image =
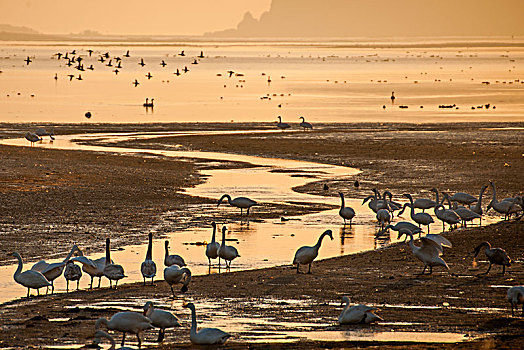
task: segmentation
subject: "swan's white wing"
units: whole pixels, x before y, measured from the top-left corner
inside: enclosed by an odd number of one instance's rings
[[[436,234],[429,234],[424,237],[430,239],[437,243],[441,246],[445,247],[452,248],[452,243],[444,237],[440,235]]]
[[[435,241],[430,238],[423,237],[419,240],[422,242],[422,246],[420,248],[421,253],[423,252],[427,254],[433,255],[435,251],[438,255],[442,255],[443,249],[441,245]]]
[[[94,269],[98,268],[97,264],[96,264],[90,259],[84,256],[78,256],[80,257],[76,257],[69,260],[74,261],[76,261],[88,266]]]
[[[199,330],[197,334],[202,339],[203,339],[207,340],[207,344],[222,344],[226,342],[227,340],[231,335],[219,329],[215,328],[204,328],[200,330]]]
[[[31,270],[36,271],[42,272],[43,271],[49,266],[49,262],[48,264],[45,260],[42,260],[34,264],[31,268]]]

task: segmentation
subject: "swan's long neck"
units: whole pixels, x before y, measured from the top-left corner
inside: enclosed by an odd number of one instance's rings
[[[78,250],[78,247],[75,245],[74,245],[69,253],[66,258],[65,258],[63,262],[66,263],[67,263],[76,250]]]
[[[184,272],[185,272],[186,276],[185,281],[184,279],[183,285],[187,287],[189,284],[191,280],[192,275],[190,270],[187,268],[185,267],[180,270]]]
[[[18,261],[18,265],[17,269],[14,274],[14,275],[15,280],[17,276],[21,273],[23,266],[23,264],[21,256],[17,253],[15,253],[15,257],[16,257]]]
[[[435,207],[438,206],[439,202],[439,192],[436,188],[435,191],[434,190],[436,198],[435,202],[435,204],[436,202]]]
[[[193,333],[196,333],[197,329],[197,327],[196,312],[195,307],[192,307],[191,310],[192,315],[191,330],[189,330]]]
[[[222,246],[226,247],[225,246],[225,234],[226,230],[224,228],[222,231]]]
[[[225,197],[227,199],[229,204],[231,204],[231,200],[232,200],[230,195],[226,194],[225,194],[220,198],[219,202],[219,206],[220,204]]]
[[[348,297],[344,296],[342,299],[345,304],[345,306],[343,310],[344,313],[349,307],[350,301]]]
[[[314,247],[317,249],[320,248],[323,238],[328,234],[325,231],[319,238],[317,242]]]
[[[414,203],[412,198],[410,195],[408,198],[410,202],[410,207],[411,207],[410,211],[410,215],[413,216],[415,215],[414,207]]]
[[[341,209],[343,209],[345,205],[345,201],[344,197],[342,193],[340,193],[341,201]]]
[[[216,229],[216,225],[213,225],[213,230],[211,243],[215,243]]]
[[[166,259],[169,255],[169,250],[168,243],[166,240],[165,245],[165,257]]]
[[[415,246],[413,240],[413,235],[411,234],[410,236],[409,234],[410,240],[408,243],[413,253],[414,252],[415,252],[418,247]]]
[[[493,192],[492,197],[492,201],[493,203],[497,203],[498,202],[496,198],[496,189],[494,184],[490,182],[490,184],[492,188]]]
[[[98,330],[102,324],[109,328],[109,321],[105,318],[100,318],[96,321],[95,326],[95,330]]]
[[[485,191],[487,187],[485,186],[483,186],[479,194],[479,198],[474,207],[475,209],[479,210],[481,207],[481,205],[483,194]]]
[[[152,233],[149,233],[149,242],[147,251],[146,256],[146,260],[152,260]]]
[[[450,209],[451,211],[452,207],[450,197],[446,192],[445,194],[445,198],[448,204],[448,209]]]
[[[108,265],[111,263],[110,254],[110,242],[109,237],[106,241],[106,259],[105,264]]]

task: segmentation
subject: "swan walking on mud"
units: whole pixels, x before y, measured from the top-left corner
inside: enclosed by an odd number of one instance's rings
[[[94,339],[95,337],[94,343],[95,345],[99,345],[101,341],[100,337],[101,338],[105,338],[109,340],[111,344],[111,347],[107,350],[113,350],[116,348],[116,344],[115,340],[112,336],[105,332],[101,330],[99,330],[95,332],[95,334]],[[121,347],[117,350],[132,350],[132,348],[126,347]]]
[[[432,275],[432,266],[442,266],[449,270],[449,266],[447,264],[440,256],[442,253],[444,247],[452,247],[452,244],[445,238],[439,235],[429,234],[419,239],[423,244],[418,248],[413,242],[413,234],[407,229],[399,230],[398,238],[405,234],[408,235],[410,239],[408,243],[415,257],[424,263],[424,268],[421,274],[423,275],[428,265],[430,270],[429,274]]]
[[[151,301],[147,301],[143,308],[144,310],[144,316],[150,319],[153,326],[159,329],[159,336],[156,342],[162,342],[164,338],[165,334],[165,329],[168,328],[179,327],[181,326],[179,322],[178,318],[171,313],[167,311],[156,309]]]
[[[164,268],[164,278],[166,282],[170,287],[174,297],[175,297],[175,293],[173,289],[173,285],[179,283],[183,284],[181,290],[184,294],[188,290],[188,286],[191,280],[191,271],[186,267],[181,268],[177,264]]]
[[[346,296],[341,297],[343,303],[345,303],[345,306],[338,319],[339,324],[343,325],[348,324],[354,324],[363,323],[368,324],[377,321],[382,320],[382,318],[374,314],[372,311],[376,310],[376,308],[368,306],[361,304],[354,305],[350,307],[350,298]]]
[[[96,321],[95,326],[95,331],[98,331],[102,324],[106,326],[108,330],[113,330],[118,331],[123,333],[122,339],[121,346],[124,346],[126,333],[136,334],[138,342],[138,347],[141,348],[141,334],[146,330],[152,328],[151,321],[150,319],[137,312],[119,312],[114,314],[109,321],[105,318],[100,318]]]
[[[475,255],[473,256],[476,258],[480,252],[483,247],[486,257],[488,258],[489,264],[488,270],[483,274],[488,274],[493,264],[502,266],[502,274],[505,274],[505,270],[506,266],[511,266],[512,259],[508,255],[503,249],[499,248],[492,248],[490,242],[484,241],[477,246],[474,250]]]
[[[243,213],[243,209],[247,209],[247,211],[246,215],[249,216],[249,212],[251,207],[257,205],[257,202],[246,197],[238,197],[232,200],[231,196],[227,194],[224,194],[219,200],[217,206],[217,207],[221,204],[224,199],[227,199],[230,205],[241,209],[241,217]]]
[[[208,259],[209,265],[210,267],[211,265],[211,259],[215,259],[219,257],[218,253],[220,246],[220,244],[215,240],[216,236],[216,223],[212,222],[213,231],[212,236],[211,242],[207,244],[205,253]]]
[[[39,296],[39,289],[45,287],[51,286],[51,284],[41,272],[32,270],[21,272],[23,267],[23,262],[21,256],[16,252],[11,253],[18,261],[18,265],[17,269],[14,274],[14,279],[15,281],[28,289],[27,298],[29,298],[30,293],[30,289],[36,289]]]
[[[317,242],[314,246],[304,246],[300,248],[296,251],[295,256],[293,260],[293,265],[297,264],[297,273],[299,273],[299,268],[300,264],[306,265],[307,264],[309,265],[308,274],[312,273],[311,272],[311,265],[314,260],[318,255],[319,249],[325,236],[329,236],[333,241],[332,230],[327,230],[322,233]]]
[[[238,251],[235,247],[226,245],[225,236],[227,229],[224,225],[222,231],[222,243],[220,246],[218,250],[219,260],[219,266],[220,264],[220,257],[224,260],[226,265],[226,269],[231,267],[231,263],[235,258],[240,257]]]
[[[512,316],[514,316],[514,308],[518,308],[518,304],[522,304],[522,314],[520,315],[524,316],[524,286],[514,286],[510,288],[509,287],[507,294],[507,299],[510,303],[511,304],[511,308]]]
[[[196,310],[193,303],[189,303],[183,306],[187,308],[191,309],[192,319],[192,323],[190,331],[190,340],[192,344],[199,345],[203,345],[224,344],[228,340],[231,335],[219,329],[215,328],[201,328],[198,332],[197,329]]]
[[[352,219],[353,219],[355,215],[355,211],[350,207],[345,207],[345,201],[344,196],[342,192],[338,192],[341,199],[341,206],[339,211],[339,215],[343,218],[344,222],[344,225],[346,225],[346,220],[350,220],[350,227],[352,223]]]
[[[141,266],[141,273],[143,277],[144,283],[144,287],[146,283],[146,278],[151,278],[151,283],[153,286],[154,282],[154,278],[156,275],[157,268],[155,263],[152,259],[152,232],[149,232],[149,236],[148,239],[149,239],[147,251],[145,259],[142,263]]]

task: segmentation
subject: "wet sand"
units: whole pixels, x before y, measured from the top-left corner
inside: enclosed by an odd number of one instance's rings
[[[187,322],[187,312],[180,307],[184,300],[199,304],[222,303],[224,310],[215,310],[215,318],[222,319],[227,330],[229,321],[241,317],[289,322],[303,317],[313,324],[308,331],[420,331],[467,334],[488,339],[470,341],[457,345],[464,348],[491,347],[518,347],[522,339],[523,321],[519,318],[511,318],[505,297],[507,288],[489,287],[521,284],[523,279],[523,221],[457,231],[445,234],[453,244],[453,249],[446,249],[443,256],[458,277],[449,276],[437,268],[433,276],[416,276],[422,267],[403,243],[385,249],[325,260],[314,264],[312,275],[299,275],[289,266],[195,277],[186,296],[179,293],[173,305],[175,312]],[[177,189],[195,184],[199,181],[198,170],[206,166],[204,162],[166,160],[161,158],[143,158],[83,152],[59,151],[0,146],[3,172],[0,187],[2,198],[3,264],[13,261],[5,255],[20,248],[33,261],[44,255],[66,253],[72,242],[82,241],[82,248],[90,246],[86,251],[101,251],[103,239],[108,235],[115,239],[115,248],[138,241],[132,233],[158,223],[158,217],[164,210],[186,210],[187,204],[209,201],[176,193]],[[357,190],[351,183],[329,182],[331,196],[341,189],[359,198],[367,195],[371,187],[388,188],[396,194],[406,191],[426,194],[431,187],[474,193],[489,179],[495,179],[500,198],[519,193],[524,189],[522,145],[522,130],[486,130],[467,124],[445,125],[391,125],[325,126],[324,130],[307,133],[281,133],[270,135],[199,137],[153,140],[147,142],[150,149],[175,142],[189,148],[295,158],[359,167],[363,172],[357,176],[362,185]],[[1,346],[23,347],[27,344],[88,344],[92,338],[94,321],[101,316],[108,317],[117,310],[110,307],[100,310],[84,306],[115,299],[136,307],[148,298],[170,304],[170,292],[165,282],[158,282],[156,287],[143,287],[139,284],[125,285],[115,290],[85,291],[11,302],[4,306],[0,314],[3,331],[0,335]],[[340,311],[337,298],[349,294],[355,302],[378,305],[381,318],[397,324],[341,327],[335,323]],[[497,266],[489,276],[475,276],[488,266],[481,261],[478,269],[471,267],[473,245],[487,239],[495,246],[504,247],[516,262],[504,277]],[[312,340],[294,343],[293,348],[373,346],[385,344],[369,342],[316,342]],[[167,332],[167,346],[188,347],[188,337],[186,328]],[[242,329],[231,329],[235,336],[229,347],[245,348]],[[323,184],[315,183],[297,190],[314,193],[322,191]],[[41,245],[51,234],[62,244],[48,243],[46,254],[42,254]],[[261,299],[276,300],[267,308],[255,307]],[[261,214],[261,218],[278,217],[283,213],[270,211]],[[431,306],[435,309],[393,307],[392,305]],[[209,323],[212,312],[200,313],[200,319]],[[410,343],[387,343],[394,348],[410,347]],[[62,317],[72,318],[63,322],[51,322],[47,320]],[[199,225],[203,222],[191,222],[178,225]],[[248,141],[249,149],[239,147]],[[268,343],[254,347],[268,348]]]

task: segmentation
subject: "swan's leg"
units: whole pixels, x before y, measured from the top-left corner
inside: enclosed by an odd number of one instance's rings
[[[118,280],[116,280],[115,285],[115,289],[116,289],[118,282]]]
[[[425,271],[427,267],[427,265],[424,265],[424,269],[423,269],[422,273],[419,274],[424,275]]]
[[[147,285],[146,284],[146,279],[144,275],[143,277],[143,286]]]
[[[152,278],[151,284],[154,286],[154,275]]]
[[[299,265],[301,264],[297,263],[297,275],[299,272]]]
[[[54,292],[54,281],[51,281],[51,289],[52,287],[51,294],[55,293]]]
[[[27,294],[27,298],[29,298],[30,292],[30,288],[28,288]]]
[[[241,217],[243,214],[243,208],[241,208]]]
[[[501,265],[503,266],[502,274],[504,275],[505,273],[505,265]]]
[[[520,315],[524,316],[524,304],[523,302],[522,310],[522,314]]]
[[[125,340],[126,332],[123,332],[122,340],[121,345],[122,346],[124,346]]]
[[[66,292],[68,292],[68,288],[69,280],[66,279]]]
[[[138,347],[140,350],[141,346],[141,342],[140,333],[137,333],[136,335],[137,337],[138,343]]]
[[[101,282],[101,277],[100,275],[99,280],[98,288],[100,288]]]
[[[39,288],[37,288],[37,295],[39,296],[40,295],[39,292]],[[47,293],[46,292],[46,294],[47,294]]]
[[[94,276],[91,276],[90,290],[91,289],[93,289],[93,284]]]
[[[432,267],[430,264],[429,268],[430,266],[430,273],[429,273],[431,276],[432,272]]]
[[[250,207],[247,208],[247,212],[246,216],[249,216]]]
[[[311,274],[311,264],[310,262],[308,270],[308,274]]]
[[[77,290],[79,290],[79,283],[80,279],[78,280],[77,281]]]
[[[492,264],[490,261],[488,269],[484,274],[488,274],[492,266]]]
[[[173,287],[174,286],[170,285],[171,290],[173,295],[173,297],[175,297],[175,293],[173,289]]]
[[[158,342],[162,342],[164,338],[165,330],[166,329],[160,329],[159,331],[159,335],[157,341]]]
[[[513,317],[514,315],[514,306],[513,302],[510,302],[511,306],[511,313]],[[523,306],[524,308],[524,303]]]

